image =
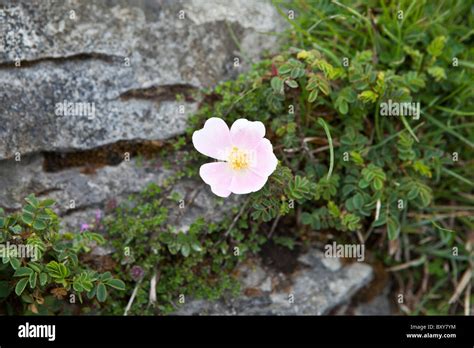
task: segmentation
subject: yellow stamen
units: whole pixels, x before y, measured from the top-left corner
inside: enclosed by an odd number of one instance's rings
[[[247,152],[241,150],[234,146],[230,152],[228,159],[228,163],[229,162],[232,169],[237,170],[245,169],[249,167],[250,160]]]

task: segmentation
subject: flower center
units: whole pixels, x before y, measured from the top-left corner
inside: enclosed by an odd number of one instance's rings
[[[248,153],[234,146],[230,152],[230,153],[228,157],[228,162],[229,162],[232,169],[237,170],[245,169],[249,167],[250,161]]]

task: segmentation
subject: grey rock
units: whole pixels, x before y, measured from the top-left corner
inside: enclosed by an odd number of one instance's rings
[[[254,1],[190,0],[184,1],[150,0],[132,1],[116,0],[95,2],[74,0],[57,1],[24,0],[20,1],[2,1],[0,8],[0,22],[3,34],[0,38],[0,143],[0,158],[10,158],[17,152],[23,154],[41,151],[69,151],[77,149],[88,149],[120,140],[141,139],[166,139],[185,131],[187,117],[196,110],[199,89],[210,86],[243,70],[264,50],[275,47],[276,35],[268,35],[285,28],[277,12],[268,1]],[[187,96],[184,101],[177,101],[175,95],[179,92]],[[233,67],[236,56],[240,61],[239,67]],[[17,58],[21,64],[20,68],[13,66]],[[61,102],[67,106],[65,111],[60,109]],[[184,19],[179,19],[180,11],[184,11]]]
[[[242,265],[243,269],[239,274],[244,288],[242,294],[237,298],[230,298],[215,302],[210,302],[202,300],[191,300],[182,307],[174,314],[181,315],[322,315],[327,314],[336,307],[348,302],[355,293],[370,282],[373,276],[372,268],[368,265],[363,263],[355,263],[337,268],[325,266],[323,252],[313,249],[299,257],[300,269],[289,276],[284,283],[290,283],[283,288],[277,285],[282,282],[282,276],[268,269],[264,271],[261,265],[254,266]],[[260,289],[261,293],[253,291],[251,296],[246,295],[245,286],[249,286],[253,289]],[[272,277],[271,285],[269,288],[268,277]]]
[[[151,182],[160,183],[172,173],[162,168],[141,168],[133,161],[99,169],[92,175],[83,174],[79,168],[66,169],[56,173],[45,172],[42,166],[44,152],[66,153],[123,141],[167,139],[185,132],[187,118],[197,109],[200,89],[211,86],[246,69],[265,50],[275,46],[276,36],[267,34],[284,29],[283,22],[269,1],[186,0],[182,1],[156,0],[110,0],[106,1],[54,0],[0,0],[0,208],[19,209],[26,195],[33,193],[58,200],[58,213],[64,217],[64,229],[77,229],[81,222],[86,222],[111,199],[121,200],[131,193],[138,192]],[[186,230],[197,215],[211,215],[217,202],[204,184],[202,192],[197,192],[193,208],[202,207],[200,211],[178,215],[181,229]],[[194,190],[196,183],[180,182],[174,189],[184,195]],[[13,160],[16,155],[21,155],[21,162]],[[234,67],[236,56],[241,64]],[[186,97],[177,101],[176,94]],[[76,207],[69,208],[72,199]]]
[[[94,222],[96,211],[104,208],[105,203],[113,200],[117,204],[123,201],[131,194],[139,192],[146,188],[151,183],[162,185],[165,179],[174,174],[174,169],[156,168],[153,162],[144,161],[139,165],[135,159],[124,161],[116,166],[107,166],[97,169],[94,174],[82,174],[79,168],[73,168],[53,173],[42,171],[43,155],[25,156],[20,162],[9,160],[4,161],[0,167],[0,206],[11,210],[20,209],[24,198],[30,193],[36,193],[38,197],[43,198],[47,197],[55,199],[57,203],[55,207],[58,214],[62,216],[62,230],[77,232],[83,222],[89,224]],[[197,182],[190,180],[184,180],[177,183],[172,189],[184,197],[193,194],[194,198],[191,204],[171,210],[171,218],[176,215],[176,229],[186,231],[191,223],[199,216],[216,220],[237,203],[239,197],[234,197],[227,201],[225,205],[211,193],[209,187],[201,182]],[[70,207],[73,200],[74,206]]]

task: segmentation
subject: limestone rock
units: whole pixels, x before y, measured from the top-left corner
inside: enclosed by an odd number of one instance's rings
[[[314,248],[299,257],[300,267],[286,279],[282,274],[275,273],[268,269],[264,270],[260,264],[250,267],[246,265],[241,266],[240,279],[242,283],[243,291],[241,297],[213,302],[198,300],[190,301],[177,311],[177,315],[322,315],[327,314],[333,309],[349,301],[354,294],[372,280],[373,274],[372,268],[368,265],[363,263],[355,263],[344,266],[334,267],[334,263],[341,263],[336,259],[331,259],[330,267],[325,263],[324,254]],[[248,293],[246,289],[254,290]],[[277,285],[284,283],[284,287]]]
[[[0,159],[10,158],[17,152],[23,154],[42,151],[70,151],[78,149],[88,149],[120,140],[143,139],[166,139],[185,131],[187,117],[196,110],[199,89],[209,87],[245,69],[264,50],[275,46],[276,36],[268,35],[285,28],[277,12],[268,1],[250,1],[194,0],[178,1],[156,0],[119,0],[94,2],[77,0],[53,1],[28,0],[14,1],[6,0],[0,10],[0,22],[4,33],[0,40],[0,140]],[[184,100],[175,100],[178,93],[184,95]],[[240,59],[236,68],[234,58]]]

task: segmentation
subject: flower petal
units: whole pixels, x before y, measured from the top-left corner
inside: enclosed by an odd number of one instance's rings
[[[193,144],[197,151],[207,156],[221,160],[226,160],[228,153],[226,152],[231,146],[231,140],[229,128],[225,122],[221,119],[216,117],[212,117],[206,121],[203,128],[193,133],[192,140]]]
[[[268,178],[269,177],[264,177],[257,174],[251,170],[245,170],[241,172],[234,171],[234,175],[229,188],[232,193],[239,194],[247,194],[253,192],[259,191],[265,184]]]
[[[226,162],[215,162],[211,163],[208,163],[201,166],[199,174],[205,183],[211,186],[211,191],[218,196],[223,197],[228,197],[231,192],[229,188],[232,180],[233,172],[229,166]]]
[[[238,119],[232,124],[230,132],[232,145],[236,146],[236,147],[249,150],[253,149],[257,146],[259,142],[265,135],[265,127],[262,122],[258,121],[249,121],[246,119]]]
[[[277,166],[278,162],[276,157],[273,152],[273,148],[271,143],[268,139],[264,138],[259,143],[255,150],[255,160],[251,162],[253,162],[252,170],[259,175],[267,177],[271,175],[275,170]]]

